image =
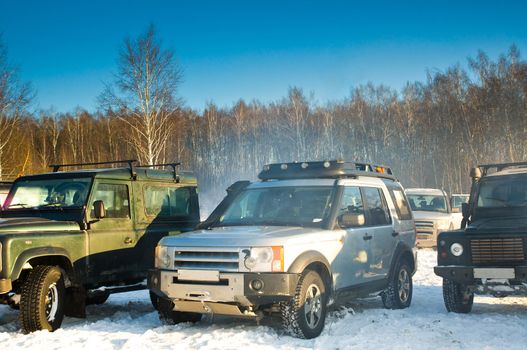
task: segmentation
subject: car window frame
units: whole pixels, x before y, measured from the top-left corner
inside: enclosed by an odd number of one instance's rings
[[[393,222],[392,216],[390,212],[390,208],[388,204],[385,196],[382,187],[378,186],[369,186],[361,185],[360,187],[362,196],[365,215],[365,225],[360,227],[381,227],[392,226]],[[381,202],[384,206],[386,210],[385,211],[388,216],[388,223],[382,224],[373,224],[369,209],[369,204],[365,193],[364,192],[366,188],[372,188],[376,189],[380,195]]]
[[[121,186],[125,186],[127,192],[128,208],[128,217],[113,217],[105,216],[104,219],[107,220],[132,220],[132,210],[130,196],[130,187],[128,183],[121,183],[109,181],[98,181],[94,183],[89,196],[89,207],[87,208],[90,216],[93,219],[95,219],[93,215],[93,204],[96,199],[95,197],[97,192],[98,186],[103,185]]]

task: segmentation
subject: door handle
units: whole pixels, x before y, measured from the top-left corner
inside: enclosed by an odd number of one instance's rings
[[[125,244],[131,244],[133,243],[133,239],[130,237],[126,237],[124,241]]]
[[[397,237],[399,234],[399,232],[393,231],[392,234],[393,237]]]
[[[368,235],[366,232],[363,237],[364,240],[368,240],[372,239],[373,236],[372,235]]]

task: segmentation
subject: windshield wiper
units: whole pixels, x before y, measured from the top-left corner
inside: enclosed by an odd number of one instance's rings
[[[43,204],[38,206],[39,210],[41,208],[54,208],[62,210],[60,211],[64,210],[62,204],[60,203],[49,203],[47,204]]]
[[[38,206],[39,208],[42,207],[58,207],[62,205],[59,203],[46,203],[48,204],[43,204]]]
[[[27,208],[27,204],[21,203],[14,203],[16,204],[11,204],[7,206],[7,208],[16,207]]]

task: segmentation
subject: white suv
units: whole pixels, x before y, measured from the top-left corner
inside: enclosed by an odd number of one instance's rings
[[[293,335],[304,338],[314,338],[323,330],[328,305],[361,296],[380,295],[385,306],[391,309],[410,307],[412,296],[412,277],[416,269],[415,230],[411,212],[403,189],[389,168],[363,163],[352,163],[340,161],[320,162],[270,164],[260,173],[258,182],[239,182],[229,188],[228,194],[199,230],[161,239],[156,252],[156,267],[149,275],[148,283],[152,293],[158,297],[158,308],[161,318],[170,322],[198,321],[202,314],[228,315],[259,319],[265,314],[276,313],[281,315],[285,329]]]
[[[421,248],[432,248],[437,246],[437,237],[439,233],[459,228],[461,220],[453,213],[447,193],[443,190],[439,189],[425,188],[409,188],[405,191],[414,216],[417,234],[417,240],[416,245]]]

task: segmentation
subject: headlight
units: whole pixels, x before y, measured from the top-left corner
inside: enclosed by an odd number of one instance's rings
[[[171,264],[171,259],[169,251],[169,248],[166,246],[157,245],[159,246],[156,246],[155,255],[155,267],[163,269],[170,268]]]
[[[249,254],[245,257],[244,264],[246,268],[250,271],[261,272],[282,272],[284,267],[283,260],[283,246],[275,246],[273,247],[254,247],[250,249]]]
[[[463,252],[463,246],[459,243],[454,243],[450,246],[450,250],[451,254],[457,257],[461,256]]]

